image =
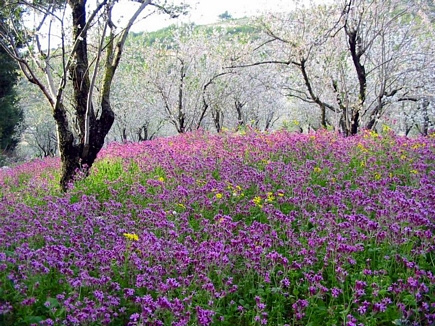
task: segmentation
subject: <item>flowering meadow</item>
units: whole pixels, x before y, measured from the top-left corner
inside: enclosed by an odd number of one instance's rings
[[[212,135],[199,132],[139,143],[111,144],[101,154],[87,178],[79,178],[67,194],[61,194],[57,185],[59,164],[57,159],[34,161],[0,172],[0,325],[404,325],[435,325],[435,138],[404,138],[387,133],[380,135],[369,132],[347,138],[325,131],[308,134],[296,134],[282,131],[268,134],[250,131],[243,134]]]

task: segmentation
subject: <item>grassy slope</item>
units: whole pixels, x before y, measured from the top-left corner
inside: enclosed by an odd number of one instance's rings
[[[0,221],[0,323],[23,325],[41,321],[46,324],[90,325],[140,323],[152,325],[256,325],[354,325],[429,324],[435,321],[434,232],[435,200],[435,138],[406,139],[389,134],[379,136],[368,132],[346,139],[331,133],[323,132],[307,135],[280,132],[269,134],[250,132],[243,135],[226,134],[214,136],[203,133],[189,134],[137,144],[113,144],[103,151],[89,178],[78,181],[67,195],[59,195],[56,185],[57,160],[38,161],[0,172]]]

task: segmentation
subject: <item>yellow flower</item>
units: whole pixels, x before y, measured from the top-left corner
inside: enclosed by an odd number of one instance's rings
[[[197,178],[196,183],[198,186],[202,186],[206,184],[205,183],[203,180],[199,179],[198,180]]]
[[[267,197],[266,202],[273,202],[275,199],[275,195],[274,197],[272,192],[268,192],[267,195],[268,199]]]
[[[220,199],[224,196],[220,193],[217,193],[216,196],[217,199]]]
[[[360,142],[357,146],[357,149],[358,147],[361,151],[366,152],[368,152],[368,149],[364,147],[364,144],[363,146]]]
[[[320,169],[322,168],[316,167],[314,168],[314,172],[319,173],[323,170]]]
[[[186,208],[184,204],[180,203],[179,203],[176,205],[184,209]]]
[[[158,181],[163,182],[166,180],[162,177],[160,177],[159,176]]]
[[[422,144],[418,143],[414,145],[413,144],[412,149],[416,150],[414,149],[417,149],[425,147],[425,143],[420,143]]]
[[[376,173],[375,176],[375,180],[380,180],[381,176],[379,173]]]
[[[409,171],[413,174],[418,174],[418,171],[414,169],[414,170]]]
[[[261,201],[262,201],[261,197],[257,196],[252,200],[254,204],[261,208],[262,208]]]
[[[138,241],[139,239],[138,235],[137,235],[134,233],[123,233],[124,237],[126,237],[126,239],[133,241]]]

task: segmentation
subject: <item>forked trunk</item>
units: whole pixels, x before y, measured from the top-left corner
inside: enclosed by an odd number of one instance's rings
[[[90,82],[89,73],[89,64],[87,52],[86,8],[86,2],[79,0],[70,0],[69,3],[72,9],[73,25],[73,38],[78,44],[76,48],[73,52],[73,64],[71,64],[69,71],[70,78],[73,83],[73,103],[78,126],[77,135],[72,134],[69,126],[66,111],[63,104],[61,95],[58,97],[57,102],[53,111],[57,126],[62,166],[61,185],[62,190],[66,191],[79,169],[86,175],[87,175],[104,143],[105,137],[111,128],[114,121],[114,113],[111,108],[109,95],[110,93],[110,84],[113,78],[114,71],[114,67],[110,67],[110,71],[105,73],[105,80],[104,91],[102,96],[100,117],[96,118],[92,104],[88,105],[88,101],[92,100],[89,96],[92,87]],[[88,137],[84,137],[87,133]]]
[[[112,110],[111,115],[106,108],[106,113],[94,121],[90,128],[89,148],[85,152],[83,142],[79,142],[75,143],[75,138],[69,128],[65,109],[60,101],[54,111],[54,117],[56,121],[59,143],[59,148],[62,166],[60,183],[62,191],[67,191],[76,174],[80,170],[87,175],[104,143],[105,137],[109,131],[115,118]]]

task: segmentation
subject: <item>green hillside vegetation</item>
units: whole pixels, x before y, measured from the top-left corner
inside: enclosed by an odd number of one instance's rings
[[[231,19],[212,24],[202,25],[197,25],[193,23],[184,25],[181,27],[185,28],[189,26],[196,32],[203,32],[207,35],[212,35],[215,31],[227,33],[229,37],[233,35],[239,35],[241,34],[253,37],[260,32],[259,28],[252,25],[248,18],[241,18],[239,19]],[[128,42],[135,43],[140,40],[144,46],[152,46],[157,40],[161,41],[170,42],[173,38],[174,32],[181,28],[173,24],[169,26],[152,32],[132,32],[130,33]]]

